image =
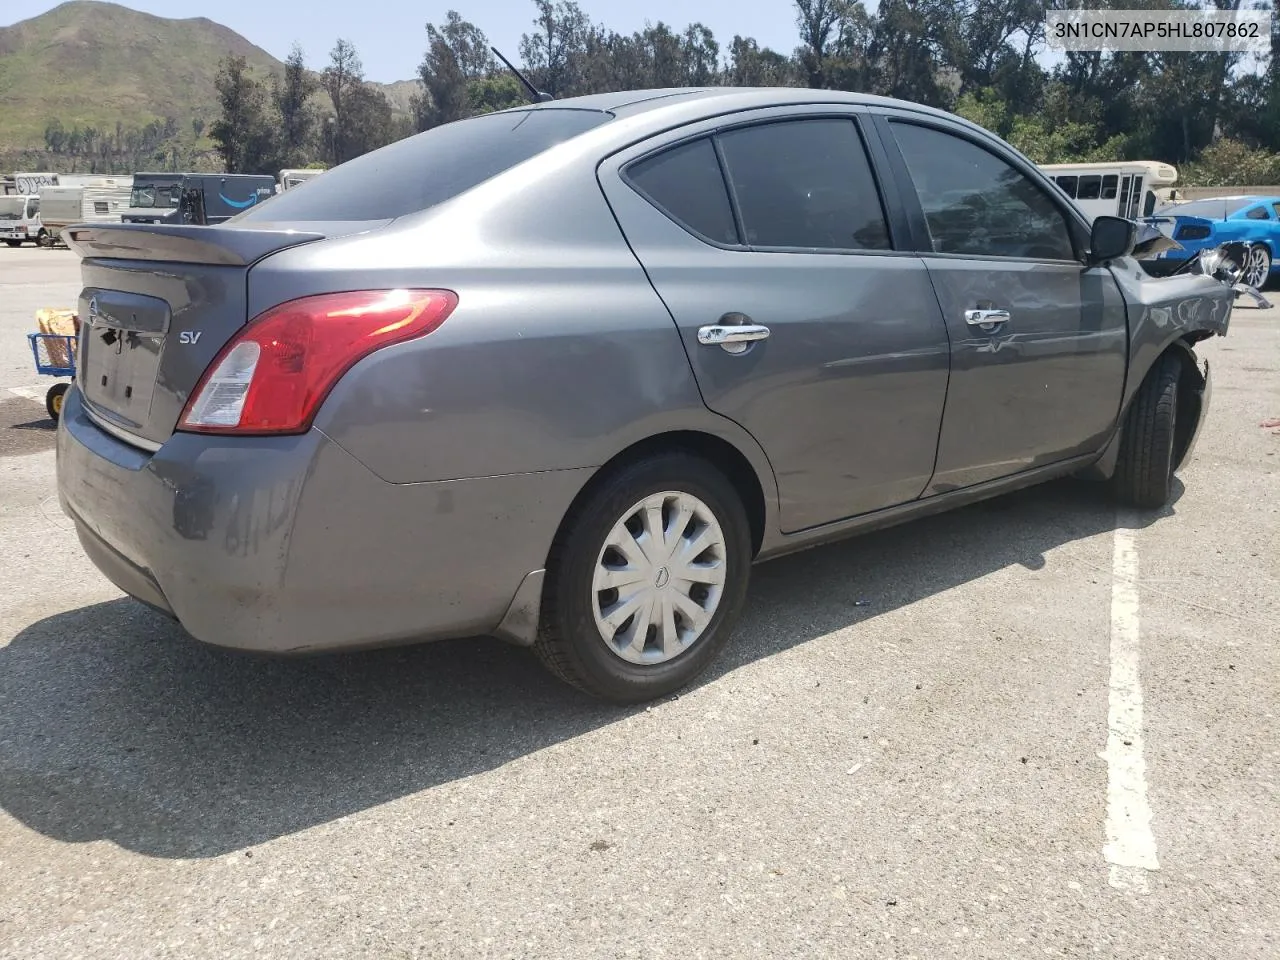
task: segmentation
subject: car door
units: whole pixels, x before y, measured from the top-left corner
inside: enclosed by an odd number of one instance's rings
[[[895,242],[906,228],[899,214],[896,227],[885,209],[853,111],[791,108],[743,114],[686,128],[613,157],[600,167],[600,181],[627,239],[679,329],[707,407],[739,423],[757,439],[772,463],[779,486],[781,526],[787,533],[912,500],[922,493],[931,477],[945,396],[949,361],[946,329],[923,262]]]
[[[1127,329],[1124,301],[1108,269],[1086,267],[1081,256],[1087,238],[1083,224],[1025,164],[981,134],[953,124],[885,111],[876,120],[907,207],[915,246],[923,255],[949,330],[952,354],[951,375],[931,493],[941,493],[1098,451],[1111,435],[1119,409],[1127,365]]]

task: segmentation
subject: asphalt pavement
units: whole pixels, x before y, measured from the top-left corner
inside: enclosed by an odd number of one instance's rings
[[[66,250],[0,249],[0,958],[598,958],[958,957],[1275,958],[1280,956],[1280,486],[1280,394],[1280,313],[1238,305],[1229,337],[1202,347],[1214,370],[1213,410],[1173,506],[1155,515],[1118,514],[1096,486],[1061,482],[757,567],[744,620],[726,655],[697,687],[648,708],[618,709],[591,702],[547,676],[526,651],[482,639],[363,654],[280,661],[209,649],[114,589],[85,559],[55,497],[53,439],[25,339],[37,307],[75,304],[78,264]]]

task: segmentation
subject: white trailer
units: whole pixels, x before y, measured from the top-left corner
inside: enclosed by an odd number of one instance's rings
[[[119,223],[123,212],[129,208],[133,177],[85,176],[75,178],[77,185],[48,186],[41,189],[41,217],[45,230],[54,238],[58,237],[63,229],[76,223]]]

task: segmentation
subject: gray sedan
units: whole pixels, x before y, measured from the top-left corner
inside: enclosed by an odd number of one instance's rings
[[[215,227],[82,225],[66,232],[82,263],[80,370],[58,426],[59,496],[93,562],[125,592],[175,617],[200,641],[267,652],[323,651],[489,633],[532,648],[554,673],[592,694],[624,703],[667,694],[699,675],[731,637],[755,561],[1064,475],[1089,472],[1137,507],[1161,506],[1202,422],[1210,381],[1192,346],[1227,329],[1232,293],[1203,275],[1150,280],[1131,257],[1133,224],[1101,217],[1090,226],[1028,160],[985,131],[948,114],[901,102],[820,90],[654,90],[547,103],[448,124],[350,162]]]

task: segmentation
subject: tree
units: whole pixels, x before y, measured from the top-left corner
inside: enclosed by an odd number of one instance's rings
[[[267,96],[263,85],[249,74],[245,57],[229,56],[220,63],[215,80],[221,113],[210,129],[210,135],[223,159],[226,172],[260,172],[271,167],[274,161],[273,133],[266,119]]]
[[[819,88],[825,86],[825,67],[832,35],[843,14],[843,0],[795,0],[796,20],[800,34],[801,44],[798,54],[809,88]]]
[[[295,43],[285,63],[283,77],[272,76],[272,101],[280,119],[279,144],[282,167],[301,166],[307,162],[312,152],[318,119],[311,99],[320,84],[306,68],[304,50]]]
[[[339,39],[330,53],[330,64],[323,70],[321,82],[328,95],[333,108],[333,122],[331,126],[330,147],[334,164],[339,164],[357,154],[350,152],[347,141],[352,132],[353,102],[353,91],[363,86],[363,67],[355,47],[350,41]]]
[[[735,35],[730,45],[726,82],[734,86],[796,86],[799,80],[796,62],[778,52],[767,48],[760,48],[754,39]]]
[[[391,104],[383,92],[364,82],[359,82],[346,91],[344,98],[348,119],[343,141],[344,159],[350,159],[391,143],[403,133],[395,124]]]
[[[423,94],[412,99],[412,105],[417,129],[423,130],[466,117],[470,113],[469,82],[480,78],[490,72],[493,62],[484,33],[450,9],[442,29],[427,23],[428,46],[418,72]]]
[[[695,23],[688,26],[683,34],[682,41],[685,76],[685,82],[694,86],[704,86],[716,83],[719,78],[720,47],[715,39],[712,31],[701,23]]]
[[[533,0],[539,12],[534,21],[535,33],[522,35],[519,47],[520,56],[539,88],[556,96],[562,96],[573,91],[575,77],[573,67],[580,62],[590,30],[586,16],[574,0],[560,0],[554,4],[549,0]]]

